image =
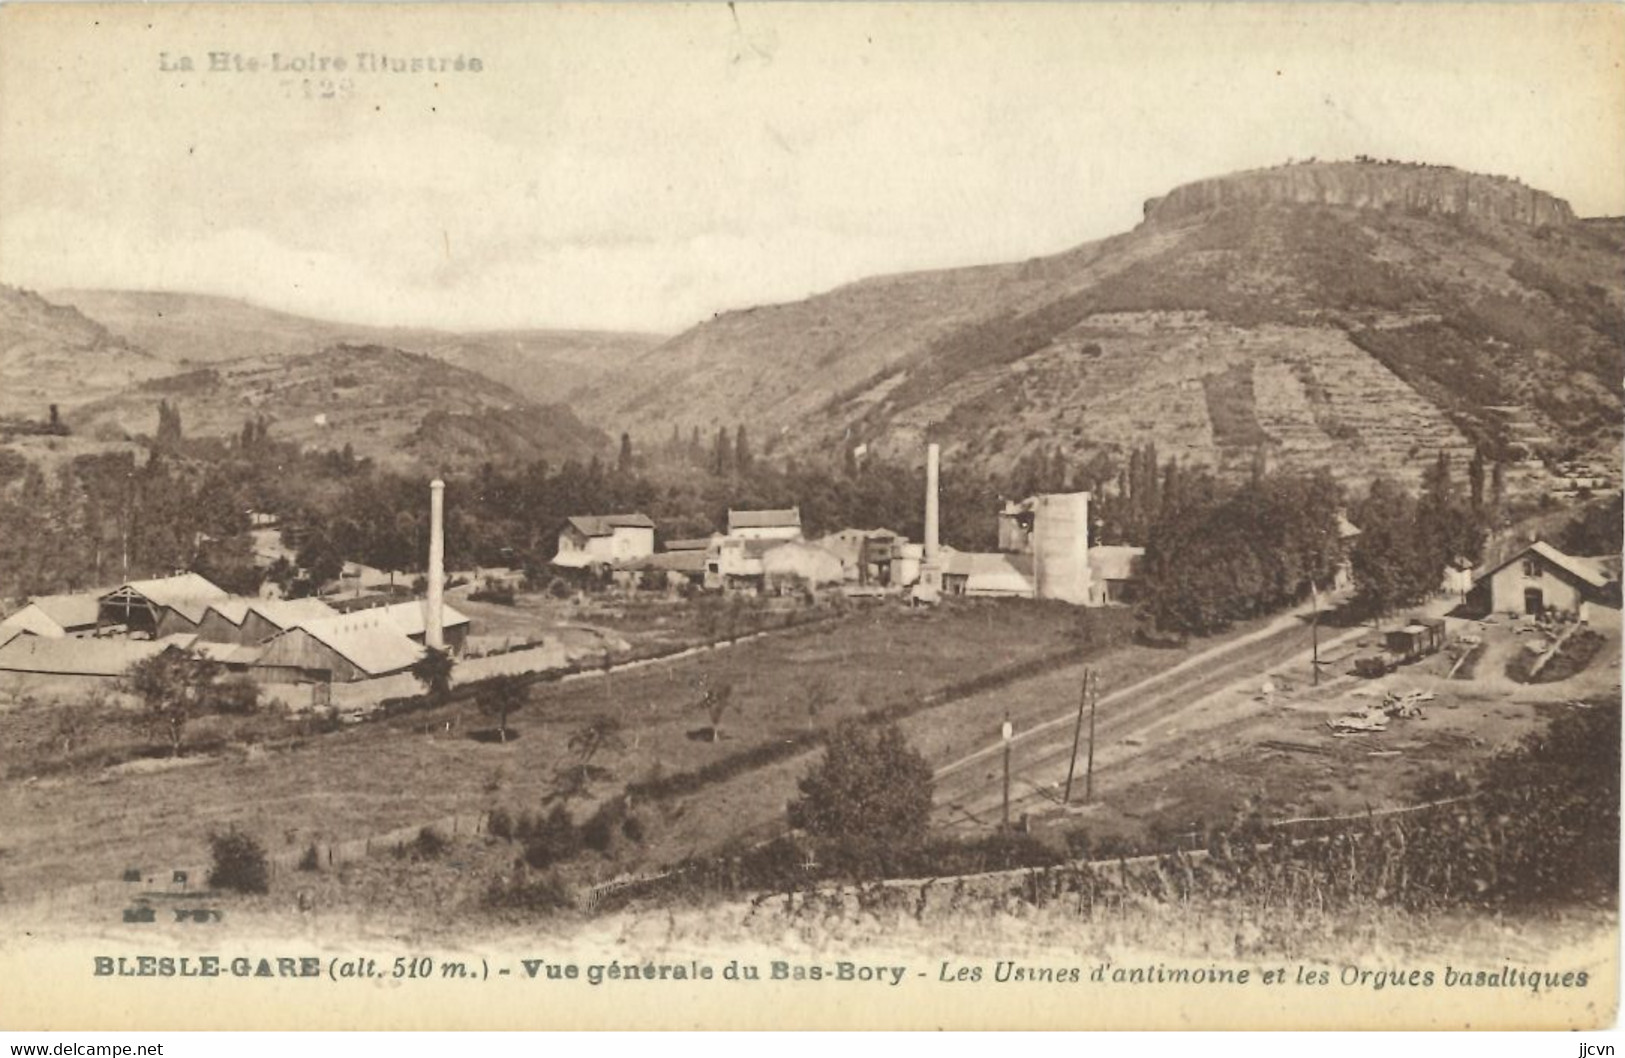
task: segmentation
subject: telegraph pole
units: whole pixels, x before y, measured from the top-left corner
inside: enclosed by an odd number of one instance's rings
[[[1085,803],[1092,803],[1093,789],[1093,762],[1096,737],[1095,733],[1096,723],[1096,707],[1098,703],[1098,675],[1091,670],[1088,682],[1088,696],[1090,704],[1089,745],[1087,758]]]
[[[1084,708],[1089,694],[1089,687],[1092,676],[1092,670],[1086,668],[1080,689],[1080,693],[1073,745],[1063,799],[1063,804],[1069,804],[1072,790],[1083,725]]]
[[[1010,826],[1011,776],[1011,761],[1013,730],[1012,723],[1008,719],[1003,722],[1002,733],[1004,750],[1003,757],[1004,770],[1002,823],[1004,830],[1008,831]]]
[[[1318,625],[1320,613],[1320,603],[1318,590],[1312,578],[1310,581],[1313,600],[1312,635],[1312,685],[1318,687],[1320,674],[1320,663],[1318,651]]]

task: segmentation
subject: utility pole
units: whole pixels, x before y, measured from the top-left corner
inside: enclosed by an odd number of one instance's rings
[[[1008,831],[1010,826],[1011,762],[1013,727],[1010,721],[1006,718],[1002,726],[1004,774],[1002,823],[1004,831]]]
[[[1093,764],[1096,735],[1096,709],[1098,702],[1098,675],[1091,670],[1088,683],[1088,695],[1090,706],[1089,743],[1086,772],[1085,804],[1092,803],[1093,791]]]
[[[1084,708],[1088,697],[1092,671],[1086,668],[1080,688],[1080,693],[1073,745],[1063,799],[1063,804],[1069,804],[1072,790],[1083,725]]]
[[[1318,590],[1312,578],[1310,581],[1313,600],[1312,635],[1312,685],[1318,687],[1320,680],[1320,663],[1318,651],[1318,625],[1320,613],[1320,602]]]

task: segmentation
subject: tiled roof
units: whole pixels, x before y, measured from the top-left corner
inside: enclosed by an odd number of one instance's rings
[[[766,528],[801,527],[799,508],[793,507],[786,509],[749,510],[728,510],[728,523],[730,532],[744,528]]]
[[[406,637],[394,623],[381,616],[381,609],[347,614],[301,624],[299,628],[336,652],[369,676],[384,675],[409,668],[423,653],[423,648]]]
[[[0,646],[0,670],[62,675],[122,676],[134,664],[172,648],[173,643],[119,639],[60,638],[21,635]]]
[[[653,521],[646,515],[639,512],[621,514],[574,516],[567,519],[571,525],[584,535],[591,537],[610,536],[615,528],[640,528],[651,529],[655,528]]]
[[[196,573],[188,572],[167,577],[127,582],[110,594],[126,590],[139,595],[153,603],[179,612],[194,622],[200,621],[211,603],[229,598],[229,593]]]

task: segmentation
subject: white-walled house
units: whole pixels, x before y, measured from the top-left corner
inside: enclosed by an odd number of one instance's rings
[[[553,560],[556,565],[577,568],[599,565],[614,565],[648,557],[654,554],[655,525],[648,516],[637,512],[624,514],[575,516],[568,519],[559,534],[557,552]]]
[[[800,512],[798,506],[785,509],[755,510],[728,510],[728,537],[741,540],[776,540],[783,541],[800,539],[803,534]]]
[[[1554,611],[1576,614],[1582,612],[1582,603],[1597,603],[1614,608],[1619,607],[1619,587],[1595,561],[1567,555],[1548,543],[1537,541],[1480,575],[1472,591],[1480,606],[1494,613],[1539,614]]]

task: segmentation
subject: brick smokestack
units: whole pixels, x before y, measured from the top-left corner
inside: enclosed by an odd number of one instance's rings
[[[924,561],[933,562],[937,559],[939,543],[939,445],[931,442],[927,449],[926,474],[926,502],[923,549]]]
[[[444,597],[444,533],[443,502],[444,482],[436,478],[431,484],[431,517],[427,585],[427,605],[425,639],[426,646],[438,650],[444,649],[443,625]]]

